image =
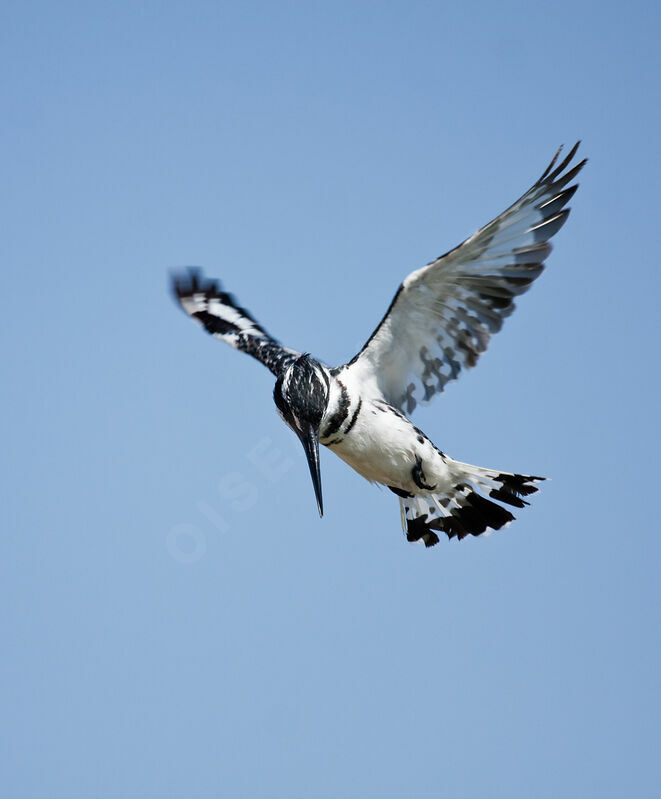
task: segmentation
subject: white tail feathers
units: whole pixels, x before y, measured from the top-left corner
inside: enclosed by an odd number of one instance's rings
[[[403,528],[410,542],[423,541],[427,547],[432,546],[440,541],[436,531],[443,532],[450,538],[455,536],[460,540],[468,535],[476,536],[505,527],[516,518],[511,512],[493,500],[520,508],[530,503],[521,498],[536,492],[538,488],[535,484],[545,479],[541,477],[500,472],[450,460],[448,464],[456,481],[451,490],[437,493],[400,496]]]

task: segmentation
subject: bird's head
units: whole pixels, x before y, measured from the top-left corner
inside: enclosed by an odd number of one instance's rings
[[[308,355],[304,354],[291,364],[277,379],[274,390],[274,400],[279,414],[283,420],[296,434],[303,445],[309,466],[320,516],[323,516],[323,508],[319,456],[319,432],[322,418],[327,407],[329,398],[329,386],[328,379],[321,365]]]

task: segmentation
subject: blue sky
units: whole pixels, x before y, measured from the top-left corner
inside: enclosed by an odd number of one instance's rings
[[[4,3],[0,9],[2,185],[1,207],[3,415],[0,706],[0,794],[9,797],[652,797],[658,788],[659,649],[658,360],[659,10],[651,4],[398,3]],[[275,336],[334,365],[350,358],[371,332],[405,274],[453,246],[506,207],[537,178],[559,144],[580,139],[590,160],[547,268],[475,369],[414,418],[441,448],[461,461],[552,477],[510,529],[485,539],[443,542],[429,552],[405,543],[396,498],[367,484],[328,451],[321,454],[326,516],[319,520],[301,446],[276,416],[268,370],[206,337],[178,311],[167,292],[167,269],[195,263],[222,280]]]

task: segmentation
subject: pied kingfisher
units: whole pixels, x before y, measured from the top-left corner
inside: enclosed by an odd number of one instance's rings
[[[183,310],[215,337],[258,359],[276,376],[274,399],[280,417],[299,437],[306,453],[320,516],[323,512],[318,443],[325,445],[369,481],[385,485],[399,497],[402,525],[408,540],[431,546],[439,542],[438,531],[459,539],[504,527],[515,517],[495,500],[518,509],[528,504],[522,497],[535,493],[541,477],[485,469],[456,461],[445,454],[407,418],[419,403],[427,403],[464,369],[473,366],[514,308],[514,297],[525,292],[542,271],[551,249],[549,242],[566,220],[570,209],[565,207],[579,185],[567,186],[584,166],[586,159],[569,168],[579,144],[556,166],[560,150],[534,185],[503,213],[455,248],[411,274],[400,285],[386,313],[360,352],[344,365],[330,368],[311,356],[282,346],[216,282],[205,280],[197,269],[173,276],[173,291]]]

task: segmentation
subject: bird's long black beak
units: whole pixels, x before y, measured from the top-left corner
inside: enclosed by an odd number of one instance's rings
[[[304,448],[310,471],[320,516],[323,516],[323,502],[320,469],[318,431],[311,425],[299,433],[299,438]]]

